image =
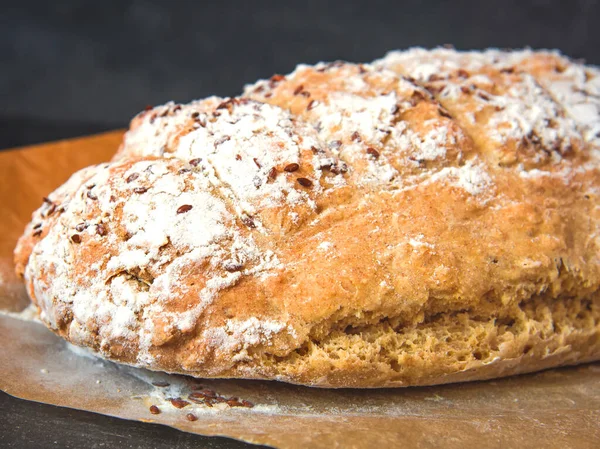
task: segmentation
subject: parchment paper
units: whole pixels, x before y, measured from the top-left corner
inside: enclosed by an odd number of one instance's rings
[[[28,302],[24,289],[13,273],[12,249],[32,211],[40,205],[41,198],[67,179],[70,174],[81,167],[109,159],[116,149],[122,133],[116,132],[102,135],[0,153],[0,199],[2,206],[0,220],[0,388],[11,395],[26,399],[100,413],[127,419],[162,423],[184,431],[206,435],[220,435],[283,448],[356,448],[379,447],[427,448],[432,447],[457,448],[600,448],[600,363],[492,381],[422,388],[366,390],[328,390],[307,388],[272,382],[221,380],[200,380],[120,366],[91,356],[59,339],[25,312]],[[254,408],[234,407],[219,403],[211,407],[194,403],[178,409],[168,399],[183,398],[202,388],[212,390],[224,397],[234,397],[254,403]],[[161,410],[161,414],[152,414],[149,409],[153,404]],[[190,422],[186,416],[190,412],[198,419]]]

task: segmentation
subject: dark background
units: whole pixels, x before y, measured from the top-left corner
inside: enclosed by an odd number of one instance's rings
[[[300,62],[312,63],[322,60],[370,61],[383,56],[388,50],[419,45],[429,47],[450,43],[461,49],[496,47],[514,47],[557,48],[574,58],[584,58],[591,63],[600,63],[600,2],[592,0],[414,1],[333,1],[319,0],[223,2],[135,0],[51,1],[17,1],[5,3],[0,13],[0,148],[125,126],[130,118],[147,104],[158,104],[169,100],[184,101],[213,94],[224,96],[239,94],[243,85],[277,72],[288,73]]]
[[[419,45],[429,47],[450,43],[461,49],[504,47],[556,48],[575,58],[585,58],[589,63],[600,64],[600,1],[586,0],[554,1],[543,0],[463,1],[290,1],[202,2],[142,0],[42,1],[0,2],[0,148],[15,146],[91,133],[126,126],[128,119],[148,104],[158,104],[169,100],[184,101],[213,94],[225,96],[239,94],[243,85],[277,72],[288,73],[300,62],[313,63],[322,60],[370,61],[383,56],[388,50]],[[0,447],[23,448],[83,448],[252,447],[226,439],[204,438],[153,425],[126,422],[106,417],[20,401],[0,392]]]

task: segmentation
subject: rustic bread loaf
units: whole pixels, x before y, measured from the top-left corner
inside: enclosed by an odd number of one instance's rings
[[[214,97],[185,105],[167,104],[138,114],[112,162],[80,171],[49,197],[35,213],[15,251],[16,266],[43,321],[58,334],[109,359],[146,368],[197,376],[271,379],[322,387],[387,387],[434,384],[495,377],[600,359],[600,275],[598,230],[600,226],[600,72],[552,52],[467,52],[416,49],[392,53],[372,64],[333,63],[299,67],[291,74],[255,83],[239,98],[221,99]]]

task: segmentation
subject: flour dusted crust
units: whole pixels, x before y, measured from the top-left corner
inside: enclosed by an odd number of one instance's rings
[[[122,148],[114,159],[151,156],[186,160],[199,167],[213,185],[232,202],[238,214],[242,215],[250,227],[266,228],[280,234],[297,226],[303,221],[315,216],[321,205],[318,198],[325,190],[346,184],[342,176],[322,168],[337,161],[326,147],[312,127],[295,119],[290,113],[280,108],[247,99],[222,99],[217,103],[210,97],[199,109],[197,102],[181,106],[170,106],[171,111],[177,109],[173,125],[167,121],[158,128],[172,127],[171,134],[161,133],[159,145],[139,144],[148,140],[156,115],[161,116],[161,107],[155,112],[147,113],[135,119],[131,130],[126,134]]]
[[[298,67],[293,73],[248,85],[239,99],[210,98],[179,106],[172,103],[143,112],[135,118],[113,162],[82,170],[49,197],[33,217],[15,251],[16,265],[43,320],[54,332],[107,358],[147,368],[204,377],[264,378],[325,387],[368,387],[424,385],[495,377],[600,359],[599,186],[600,80],[598,70],[572,61],[555,52],[514,51],[459,52],[447,49],[395,51],[373,64],[332,63]]]

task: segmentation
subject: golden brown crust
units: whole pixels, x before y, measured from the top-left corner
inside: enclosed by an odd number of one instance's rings
[[[205,377],[265,378],[325,387],[366,387],[424,385],[495,377],[600,358],[599,235],[598,117],[591,115],[597,72],[550,53],[489,51],[482,53],[413,50],[389,55],[371,66],[340,63],[299,66],[294,73],[247,86],[244,98],[162,106],[136,117],[113,163],[87,170],[49,198],[65,210],[43,225],[44,234],[34,236],[30,224],[15,251],[18,272],[24,272],[29,292],[49,327],[68,340],[90,347],[105,357],[148,368]],[[73,241],[77,223],[87,226]]]

